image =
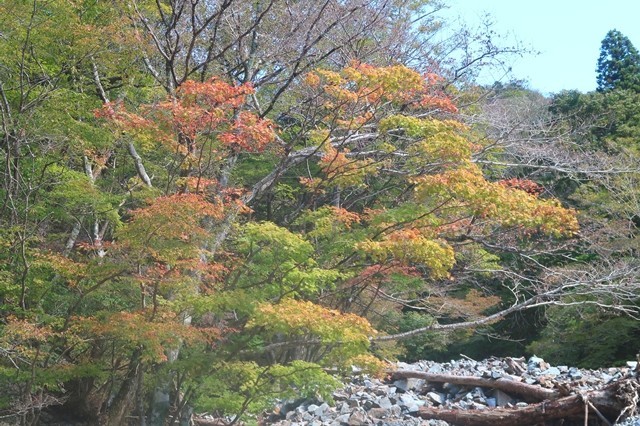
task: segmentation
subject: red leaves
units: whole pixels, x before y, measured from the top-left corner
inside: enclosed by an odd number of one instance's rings
[[[175,95],[169,96],[163,101],[155,104],[142,106],[139,114],[128,112],[121,103],[107,103],[100,109],[95,112],[96,117],[108,120],[116,124],[123,130],[132,132],[137,135],[146,134],[146,139],[152,139],[183,155],[196,157],[204,142],[200,139],[217,141],[233,152],[262,152],[275,139],[274,126],[270,120],[263,119],[248,111],[237,111],[245,104],[246,96],[253,93],[253,88],[247,84],[236,86],[228,84],[217,78],[213,78],[205,82],[186,81],[177,91]]]
[[[531,195],[537,196],[541,194],[543,190],[541,186],[534,182],[530,180],[526,179],[514,178],[504,180],[497,182],[501,185],[507,188],[512,188],[521,190],[530,194]]]

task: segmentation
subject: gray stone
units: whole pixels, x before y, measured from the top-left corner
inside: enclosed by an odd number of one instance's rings
[[[554,375],[554,376],[562,374],[558,367],[550,367],[542,372],[542,374],[547,375]]]
[[[380,408],[386,409],[390,409],[393,405],[388,397],[381,397],[377,402]]]
[[[492,371],[491,374],[491,378],[494,379],[499,379],[503,377],[503,374],[497,371]]]
[[[430,392],[426,394],[427,398],[427,399],[437,405],[443,405],[446,399],[446,396],[443,394],[435,392]]]
[[[495,408],[497,406],[497,402],[496,398],[487,398],[486,401],[487,406],[491,408]]]
[[[413,403],[406,406],[405,408],[408,413],[415,413],[419,411],[419,406],[417,403]]]
[[[362,426],[367,424],[367,414],[362,410],[357,410],[353,412],[352,412],[350,416],[348,418],[347,424],[350,426]]]
[[[636,361],[627,361],[626,364],[626,366],[633,369],[637,368],[638,364],[638,362]]]
[[[345,392],[341,390],[337,390],[332,393],[332,396],[335,401],[340,401],[348,399],[349,395]]]
[[[428,373],[434,374],[438,374],[443,372],[443,369],[441,365],[437,364],[434,365],[428,369]]]
[[[504,392],[500,390],[495,390],[494,392],[494,396],[496,400],[497,406],[501,407],[505,407],[509,405],[513,399],[511,396]]]
[[[530,372],[531,372],[539,367],[544,363],[544,359],[538,357],[534,355],[530,358],[529,359],[527,365],[529,373]]]
[[[342,414],[337,417],[336,417],[335,421],[341,423],[341,424],[344,423],[344,424],[348,423],[350,416],[350,414],[348,413],[346,414]]]
[[[407,392],[411,390],[415,390],[419,391],[424,385],[424,380],[420,379],[402,379],[394,381],[393,384],[397,389],[399,391],[403,392]]]
[[[416,401],[414,397],[408,394],[405,394],[401,395],[398,402],[400,406],[406,406],[410,404],[414,404]]]
[[[327,403],[323,403],[323,404],[312,411],[309,406],[308,410],[314,414],[315,416],[319,417],[323,416],[326,411],[330,408],[328,404]]]
[[[576,368],[575,367],[571,367],[569,370],[569,375],[572,379],[577,380],[581,379],[583,376],[581,372]]]
[[[614,380],[614,376],[608,374],[604,374],[604,372],[601,377],[602,380],[607,384],[613,381]]]
[[[372,418],[380,419],[384,419],[389,417],[390,413],[390,409],[380,408],[373,408],[367,412],[368,416]]]

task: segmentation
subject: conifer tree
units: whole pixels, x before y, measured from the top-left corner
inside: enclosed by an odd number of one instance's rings
[[[637,92],[640,91],[640,55],[629,39],[619,31],[614,29],[608,32],[602,42],[600,54],[597,65],[597,90],[600,92],[606,92],[615,89],[629,89]]]

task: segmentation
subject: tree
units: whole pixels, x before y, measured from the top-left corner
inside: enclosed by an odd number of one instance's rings
[[[0,7],[8,28],[0,39],[5,66],[0,68],[1,125],[0,252],[0,415],[14,415],[24,424],[36,424],[41,411],[59,405],[89,423],[120,424],[132,414],[153,424],[189,419],[193,411],[253,415],[281,396],[327,394],[335,382],[324,369],[347,370],[351,364],[380,368],[375,346],[435,330],[476,327],[530,306],[555,303],[574,288],[549,281],[525,289],[504,273],[500,256],[515,251],[535,257],[534,251],[556,246],[577,233],[576,212],[563,206],[523,176],[501,176],[482,160],[492,142],[476,137],[481,131],[463,124],[443,78],[434,72],[419,72],[395,61],[413,61],[429,48],[424,44],[393,50],[394,43],[374,43],[390,33],[411,39],[415,25],[397,27],[393,18],[430,1],[310,1],[121,1],[109,2],[4,2]],[[514,306],[499,306],[498,293],[515,294]],[[452,70],[454,80],[476,62],[468,56],[462,69]]]
[[[597,91],[604,92],[616,89],[628,89],[636,91],[640,91],[640,55],[629,39],[620,32],[614,29],[608,32],[602,42],[596,71],[597,73]]]

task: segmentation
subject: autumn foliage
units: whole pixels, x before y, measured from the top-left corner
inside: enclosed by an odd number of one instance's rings
[[[404,66],[377,67],[363,63],[354,63],[340,70],[316,69],[300,80],[299,106],[313,109],[290,135],[251,109],[247,97],[260,95],[248,84],[230,84],[217,76],[201,82],[187,80],[169,94],[156,95],[152,102],[117,101],[104,103],[93,115],[111,147],[83,152],[84,168],[93,170],[89,178],[80,172],[69,176],[105,198],[91,208],[79,204],[72,217],[58,214],[67,224],[90,224],[91,233],[65,242],[47,241],[40,247],[25,241],[30,251],[26,264],[12,279],[24,283],[1,295],[11,315],[4,315],[0,343],[13,356],[4,358],[2,374],[31,374],[30,390],[58,396],[63,382],[76,395],[68,402],[91,418],[114,419],[114,403],[133,411],[132,401],[144,401],[145,379],[175,399],[172,411],[187,407],[227,414],[258,412],[273,402],[275,382],[286,395],[301,389],[326,393],[336,383],[320,367],[348,368],[352,363],[381,369],[371,344],[378,336],[393,333],[411,300],[420,300],[420,308],[453,316],[481,317],[484,310],[498,303],[497,296],[467,289],[462,297],[454,284],[472,258],[467,245],[499,235],[523,241],[541,235],[548,239],[569,237],[578,230],[574,212],[547,198],[535,183],[523,180],[491,182],[473,161],[474,145],[468,128],[455,119],[457,109],[436,75],[422,75]],[[5,390],[20,399],[30,397],[33,392],[16,386]],[[138,183],[141,162],[151,171],[144,187]],[[40,209],[54,205],[56,191]],[[10,238],[0,240],[4,247],[13,245]],[[131,157],[121,157],[125,144]]]

